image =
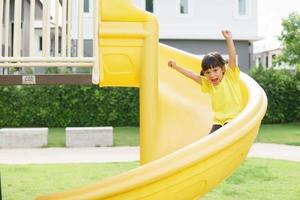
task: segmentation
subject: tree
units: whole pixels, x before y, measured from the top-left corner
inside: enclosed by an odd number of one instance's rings
[[[277,38],[282,42],[283,48],[283,54],[277,57],[277,63],[282,63],[282,62],[286,63],[290,65],[299,66],[300,64],[300,14],[296,12],[292,12],[287,18],[282,20],[282,25],[283,29],[280,36]]]

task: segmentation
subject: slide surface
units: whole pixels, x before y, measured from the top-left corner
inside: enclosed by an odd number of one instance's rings
[[[245,108],[238,117],[221,129],[208,136],[207,135],[211,125],[211,118],[212,116],[209,97],[201,93],[197,84],[183,77],[166,66],[166,62],[171,58],[177,60],[180,64],[197,68],[200,61],[196,57],[175,50],[164,45],[160,45],[159,50],[159,116],[160,120],[159,134],[153,139],[162,143],[165,148],[158,150],[162,154],[160,159],[155,160],[130,171],[83,188],[67,191],[38,198],[41,199],[94,199],[129,200],[137,199],[150,200],[156,200],[160,199],[169,200],[183,200],[196,199],[202,196],[222,180],[230,175],[234,169],[238,167],[247,154],[256,136],[261,120],[264,115],[266,108],[266,97],[259,85],[245,74],[241,74],[243,93],[245,100]]]
[[[140,102],[141,166],[135,169],[90,185],[76,189],[38,197],[39,200],[54,199],[74,200],[79,199],[132,200],[196,200],[209,191],[233,172],[245,158],[256,136],[267,106],[267,99],[265,93],[255,81],[245,74],[241,73],[241,87],[243,96],[244,110],[233,120],[212,134],[208,135],[212,122],[212,115],[209,95],[202,94],[198,84],[167,67],[167,61],[173,59],[180,65],[187,67],[196,72],[200,71],[200,59],[195,56],[189,54],[158,43],[158,28],[156,18],[150,14],[140,10],[131,5],[130,0],[100,0],[99,2],[101,10],[100,31],[99,36],[101,75],[100,86],[134,86],[140,88]]]

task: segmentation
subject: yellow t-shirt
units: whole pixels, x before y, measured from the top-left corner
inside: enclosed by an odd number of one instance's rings
[[[202,83],[201,88],[202,92],[209,93],[212,99],[212,109],[214,113],[213,124],[223,125],[228,122],[234,118],[239,114],[242,109],[242,97],[240,89],[239,80],[239,74],[240,72],[237,66],[234,71],[228,66],[223,78],[219,84],[215,86],[208,80],[205,77],[201,76]]]

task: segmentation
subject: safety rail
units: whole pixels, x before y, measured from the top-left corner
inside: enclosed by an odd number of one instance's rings
[[[91,78],[91,82],[95,84],[99,84],[99,60],[98,39],[99,7],[97,1],[89,0],[32,0],[28,1],[24,0],[17,0],[13,1],[7,0],[0,0],[0,23],[0,40],[0,75],[0,84],[9,84],[8,80],[11,75],[9,72],[11,68],[16,68],[20,70],[19,75],[32,77],[41,74],[35,74],[34,70],[32,74],[28,74],[24,73],[24,67],[35,67],[35,69],[49,67],[83,67],[92,68],[92,76],[86,73],[86,76]],[[90,48],[85,44],[85,40],[89,40]]]

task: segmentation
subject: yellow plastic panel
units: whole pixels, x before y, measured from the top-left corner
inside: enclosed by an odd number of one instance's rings
[[[139,23],[103,22],[101,28],[102,26],[99,40],[100,52],[99,52],[101,60],[102,66],[100,70],[101,74],[100,83],[101,87],[108,86],[131,86],[138,87],[139,83],[141,60],[144,43],[144,38],[146,37],[147,31],[143,29],[143,24]]]
[[[265,94],[259,85],[252,79],[241,72],[241,81],[242,93],[245,107],[239,116],[222,128],[210,135],[207,135],[212,124],[212,117],[210,101],[208,96],[200,92],[199,85],[167,67],[167,60],[174,59],[181,65],[189,67],[196,72],[200,71],[200,60],[194,56],[163,45],[158,45],[158,38],[157,23],[152,16],[133,7],[128,0],[101,0],[102,18],[104,22],[100,35],[101,57],[105,66],[101,66],[102,74],[102,83],[105,87],[118,85],[127,86],[131,85],[140,87],[140,106],[141,160],[142,166],[125,173],[85,187],[64,192],[39,197],[40,200],[53,199],[75,200],[80,199],[131,200],[193,200],[202,196],[231,174],[239,165],[246,156],[257,134],[262,119],[266,111],[267,101]]]
[[[148,200],[193,200],[202,196],[231,174],[239,165],[246,156],[257,134],[261,120],[266,110],[267,102],[265,94],[259,85],[253,80],[245,74],[241,74],[243,93],[245,100],[245,108],[239,116],[221,129],[210,135],[206,136],[211,124],[211,118],[210,103],[208,98],[199,92],[199,87],[186,78],[181,79],[177,74],[172,72],[166,65],[166,60],[172,58],[187,66],[196,66],[196,62],[201,62],[194,57],[161,45],[159,53],[160,68],[159,81],[159,117],[157,120],[161,122],[157,133],[153,133],[153,139],[159,148],[158,155],[160,158],[128,172],[85,187],[60,193],[44,196],[37,199],[41,200],[50,199],[95,199],[118,200],[131,200],[135,199]],[[176,102],[176,106],[162,106],[169,104],[166,102]],[[182,91],[187,97],[182,96]],[[178,119],[172,115],[178,115]],[[165,85],[162,89],[161,85]]]
[[[102,48],[103,53],[102,56],[102,65],[103,67],[101,71],[102,75],[102,79],[100,81],[101,86],[132,86],[139,87],[139,69],[140,63],[141,51],[139,47],[126,47],[108,47]],[[121,79],[124,82],[120,82]]]

